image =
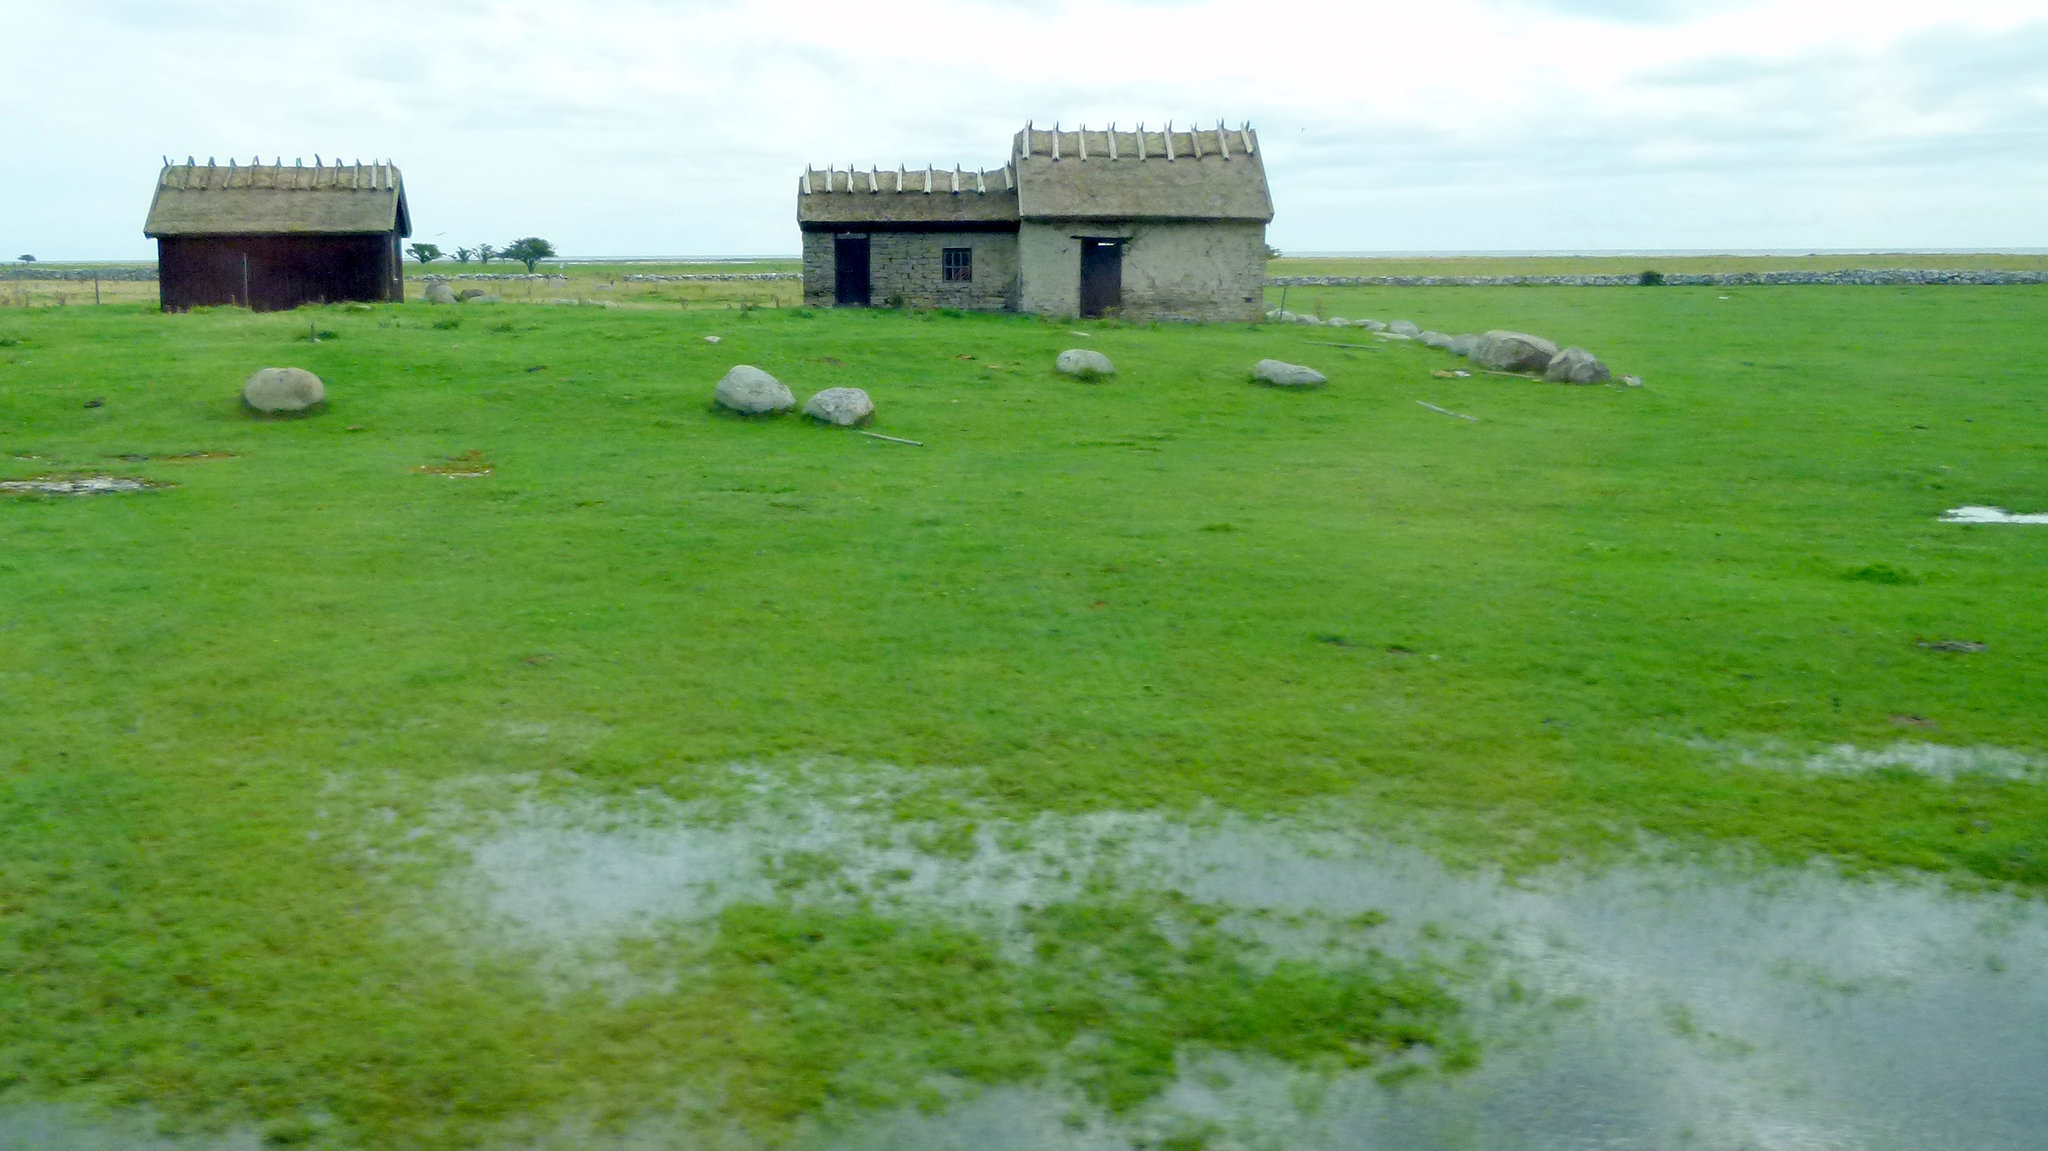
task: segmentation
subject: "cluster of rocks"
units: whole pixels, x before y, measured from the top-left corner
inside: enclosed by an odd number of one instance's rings
[[[694,274],[630,274],[622,278],[628,282],[752,282],[801,280],[801,273],[785,272],[770,273],[716,273]]]
[[[787,386],[765,371],[751,365],[737,365],[728,371],[714,389],[715,406],[738,414],[752,416],[775,416],[796,408],[793,394]],[[814,394],[803,406],[803,414],[820,422],[841,427],[855,427],[871,422],[875,411],[871,398],[863,389],[848,387],[831,387]]]
[[[0,269],[0,279],[36,281],[67,281],[90,282],[96,279],[103,282],[151,282],[159,279],[156,266],[112,266],[82,270],[32,267],[28,266],[10,266]]]
[[[1849,285],[1859,286],[1983,285],[1987,286],[2048,284],[2048,271],[1933,270],[1925,269],[1847,269],[1834,271],[1776,271],[1716,273],[1660,273],[1654,283],[1676,286]],[[1642,273],[1618,274],[1447,276],[1407,275],[1373,276],[1296,276],[1267,278],[1266,284],[1276,287],[1421,286],[1544,286],[1597,287],[1643,286],[1646,281]]]
[[[446,279],[434,279],[426,282],[422,295],[425,302],[434,305],[476,302],[488,304],[502,302],[502,296],[476,288],[470,288],[457,292]]]
[[[1611,382],[1611,371],[1598,357],[1583,348],[1561,347],[1548,339],[1526,333],[1502,330],[1454,335],[1426,329],[1407,319],[1384,322],[1373,319],[1319,318],[1273,308],[1265,314],[1270,321],[1317,326],[1361,328],[1387,339],[1408,339],[1467,358],[1480,367],[1494,371],[1540,373],[1548,381],[1576,384],[1599,384]],[[1619,381],[1626,386],[1641,386],[1641,378],[1629,375]]]
[[[1256,382],[1278,387],[1319,387],[1327,382],[1326,377],[1312,368],[1273,359],[1262,359],[1252,368],[1251,378]],[[1062,351],[1055,360],[1055,370],[1063,374],[1086,380],[1105,378],[1115,374],[1113,362],[1103,353],[1090,349],[1076,349]]]

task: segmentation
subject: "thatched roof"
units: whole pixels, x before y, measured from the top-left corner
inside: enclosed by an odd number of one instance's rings
[[[1020,211],[1024,219],[1162,219],[1271,221],[1274,212],[1256,134],[1248,126],[1229,130],[1219,124],[1215,129],[1184,131],[1043,131],[1028,127],[1013,140],[1013,161],[1021,188]]]
[[[411,234],[411,224],[400,172],[390,163],[303,166],[194,163],[189,160],[184,164],[166,164],[160,172],[145,228],[145,236],[297,234]]]
[[[1273,210],[1256,134],[1247,126],[1229,130],[1219,124],[1215,129],[1187,131],[1042,131],[1028,126],[1014,138],[1010,163],[994,171],[927,169],[866,170],[807,169],[799,184],[798,223],[812,230],[834,225],[910,226],[919,223],[955,227],[1023,220],[1131,220],[1150,219],[1271,221]]]
[[[978,170],[922,168],[914,170],[900,167],[894,170],[807,169],[799,183],[798,216],[800,226],[815,229],[839,225],[893,225],[1012,226],[1018,221],[1018,195],[1012,169]]]

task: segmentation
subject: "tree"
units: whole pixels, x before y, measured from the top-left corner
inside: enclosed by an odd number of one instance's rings
[[[22,254],[17,257],[18,262],[29,263],[36,262],[36,258],[31,254]]]
[[[454,255],[459,264],[467,264],[476,253],[475,249],[467,247],[459,247],[454,250]]]
[[[443,253],[436,245],[429,243],[420,243],[409,246],[407,253],[424,265],[442,257]]]
[[[505,257],[525,264],[529,274],[533,273],[538,262],[543,259],[558,255],[550,242],[538,237],[526,237],[514,241],[506,246],[499,254]]]
[[[500,254],[492,244],[480,244],[476,250],[481,261],[484,265],[488,265],[492,258]]]

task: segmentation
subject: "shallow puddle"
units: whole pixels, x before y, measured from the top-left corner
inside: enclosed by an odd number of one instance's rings
[[[1383,1083],[1369,1072],[1325,1075],[1270,1061],[1184,1050],[1179,1078],[1163,1096],[1114,1118],[1055,1083],[965,1094],[951,1109],[827,1115],[798,1142],[814,1151],[893,1147],[1002,1149],[1155,1146],[1274,1148],[1604,1148],[2016,1150],[2048,1145],[2048,909],[2035,900],[1953,893],[1933,883],[1847,880],[1823,868],[1754,870],[1665,861],[1595,872],[1560,869],[1523,881],[1447,868],[1427,853],[1299,824],[1224,818],[1191,824],[1143,814],[1042,818],[1023,825],[987,820],[941,844],[946,829],[888,821],[881,805],[783,794],[727,819],[668,802],[613,808],[526,805],[466,842],[467,870],[448,892],[496,942],[551,956],[558,975],[605,981],[605,951],[628,938],[699,920],[738,900],[855,901],[982,926],[999,937],[1016,908],[1067,898],[1092,876],[1230,908],[1237,929],[1280,949],[1322,947],[1360,912],[1389,917],[1355,944],[1419,956],[1487,955],[1463,995],[1485,1047],[1477,1070]],[[792,854],[831,864],[791,881]],[[1869,753],[1941,764],[1947,752]]]
[[[1989,506],[1968,505],[1947,510],[1940,517],[1940,522],[1949,523],[1978,524],[2010,523],[2017,524],[2048,524],[2048,513],[2018,514],[2008,512],[2001,508]]]

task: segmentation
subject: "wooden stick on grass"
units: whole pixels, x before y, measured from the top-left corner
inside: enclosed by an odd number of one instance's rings
[[[1363,345],[1344,343],[1336,343],[1316,341],[1311,341],[1317,346],[1324,346],[1343,349],[1383,351],[1383,345]]]
[[[1476,422],[1479,417],[1453,411],[1418,399],[1416,402],[1427,409],[1447,415]]]
[[[854,429],[861,435],[889,442],[914,446],[924,446],[923,442],[905,439],[858,429]]]

